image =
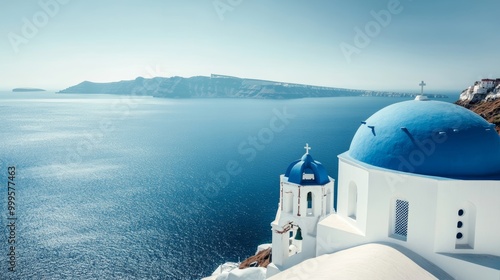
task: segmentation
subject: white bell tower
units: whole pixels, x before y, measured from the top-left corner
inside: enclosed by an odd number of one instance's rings
[[[269,277],[305,260],[316,256],[316,232],[318,222],[333,212],[334,194],[333,190],[334,180],[329,176],[321,163],[313,159],[309,152],[312,148],[306,143],[306,152],[302,158],[291,163],[288,167],[285,174],[280,175],[280,198],[275,220],[271,223],[272,231],[272,263],[268,266],[267,275]]]

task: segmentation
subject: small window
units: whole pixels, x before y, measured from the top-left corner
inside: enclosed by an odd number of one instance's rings
[[[312,208],[312,193],[310,192],[308,192],[307,197],[307,208],[310,208],[308,209]]]
[[[461,207],[457,211],[457,229],[455,237],[455,249],[474,249],[475,231],[475,219],[476,207],[470,202],[464,202]]]
[[[395,206],[394,221],[394,234],[401,237],[402,237],[405,241],[408,233],[408,226],[409,206],[409,202],[404,200],[401,200],[397,199],[396,202]]]
[[[348,217],[355,219],[357,218],[357,209],[358,191],[357,186],[354,182],[350,182],[348,192]]]
[[[307,216],[312,216],[314,215],[313,206],[313,196],[312,192],[308,192],[307,195]]]

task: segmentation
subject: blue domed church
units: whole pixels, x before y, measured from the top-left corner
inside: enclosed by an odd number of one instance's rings
[[[316,239],[318,222],[333,213],[333,179],[329,177],[325,169],[321,163],[313,159],[309,152],[310,147],[306,145],[306,152],[302,158],[291,163],[286,170],[285,174],[280,176],[280,200],[275,220],[271,224],[273,232],[272,239],[273,254],[272,259],[277,271],[282,271],[305,260],[316,256]]]
[[[338,156],[339,163],[337,209],[333,209],[333,179],[328,176],[323,166],[312,158],[307,145],[305,156],[291,164],[280,178],[280,202],[275,221],[271,224],[273,232],[273,263],[267,268],[267,275],[273,279],[287,279],[312,265],[317,269],[307,273],[311,278],[296,279],[330,279],[326,275],[340,279],[362,279],[367,276],[371,279],[399,279],[407,273],[414,279],[500,279],[500,138],[493,126],[476,114],[462,107],[446,102],[413,100],[393,104],[379,111],[361,123],[352,140],[349,150]],[[291,267],[301,262],[305,265],[302,269]],[[330,260],[324,265],[327,255]]]

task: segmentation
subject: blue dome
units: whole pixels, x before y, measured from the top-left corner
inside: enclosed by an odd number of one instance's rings
[[[348,152],[351,157],[362,162],[379,167],[406,172],[427,175],[455,178],[484,177],[500,175],[500,137],[494,129],[494,125],[490,124],[474,112],[457,105],[450,103],[435,101],[406,101],[391,105],[379,111],[366,120],[358,129],[352,141]]]
[[[302,156],[302,158],[291,163],[287,169],[284,177],[288,177],[288,181],[296,184],[303,185],[322,185],[326,184],[330,181],[326,170],[320,162],[314,160],[310,154],[307,153]],[[312,179],[308,179],[304,178],[303,174],[309,174],[313,175]]]

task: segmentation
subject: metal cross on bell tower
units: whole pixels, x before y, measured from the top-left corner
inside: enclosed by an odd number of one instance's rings
[[[424,81],[420,81],[422,82],[418,85],[421,87],[421,94],[423,94],[423,89],[425,85],[426,87],[426,83]]]
[[[312,149],[308,144],[307,142],[306,145],[304,148],[306,150],[306,154],[309,154],[309,150]]]

